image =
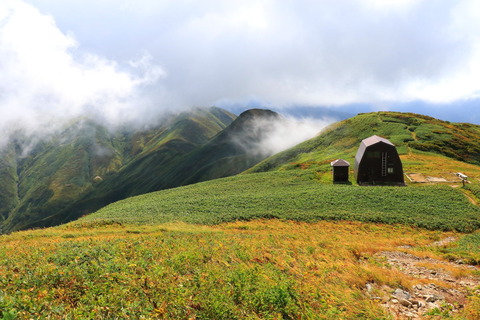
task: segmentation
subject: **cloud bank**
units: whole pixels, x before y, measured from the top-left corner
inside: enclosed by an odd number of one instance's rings
[[[0,126],[4,138],[10,129],[25,129],[32,132],[56,130],[58,124],[63,124],[70,119],[87,116],[100,119],[108,124],[121,123],[138,120],[151,108],[153,102],[141,95],[148,86],[156,82],[164,73],[160,67],[150,65],[147,55],[136,61],[132,61],[125,66],[121,66],[116,62],[94,54],[77,54],[78,43],[75,38],[60,31],[51,16],[42,14],[35,8],[21,1],[13,0],[3,0],[0,5]]]
[[[274,0],[216,1],[171,0],[163,1],[139,0],[134,1],[92,0],[29,0],[33,4],[54,15],[63,29],[71,31],[78,36],[87,49],[115,59],[129,59],[145,49],[163,66],[168,75],[159,85],[180,105],[209,105],[221,102],[242,101],[253,99],[277,105],[305,104],[310,105],[339,105],[348,103],[421,100],[440,103],[463,99],[479,98],[480,92],[480,4],[474,0],[344,0],[310,1]]]
[[[250,131],[254,133],[257,132],[262,132],[260,141],[253,143],[242,143],[242,137],[235,141],[247,151],[245,152],[258,156],[267,157],[295,146],[302,142],[312,138],[319,134],[325,127],[334,122],[333,119],[298,118],[288,117],[280,117],[274,120],[256,119],[251,125]]]
[[[245,101],[257,101],[278,107],[296,105],[324,105],[333,106],[354,103],[388,104],[420,100],[431,103],[449,103],[480,98],[480,3],[475,0],[330,0],[321,1],[301,0],[242,0],[223,1],[163,0],[2,0],[0,6],[0,130],[22,123],[31,128],[43,126],[45,130],[52,127],[44,124],[79,116],[90,115],[111,123],[148,121],[164,111],[193,106],[223,105]]]

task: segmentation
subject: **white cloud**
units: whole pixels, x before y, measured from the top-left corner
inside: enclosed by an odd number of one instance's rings
[[[338,105],[350,103],[370,103],[378,105],[416,100],[443,103],[478,97],[480,89],[480,6],[477,0],[296,0],[242,0],[222,1],[168,0],[164,1],[144,0],[3,0],[0,5],[0,127],[9,122],[42,123],[53,118],[67,118],[88,113],[112,122],[150,119],[161,110],[188,106],[211,105],[222,102],[262,101],[276,106],[301,105]]]
[[[4,130],[10,126],[20,126],[33,132],[40,130],[55,130],[54,124],[79,116],[88,115],[99,117],[108,123],[120,122],[141,116],[135,112],[144,112],[148,105],[147,99],[140,99],[140,89],[157,80],[164,73],[156,66],[152,66],[147,56],[133,64],[134,70],[123,70],[117,62],[92,54],[79,54],[77,49],[79,45],[73,37],[60,31],[52,17],[41,13],[35,8],[19,0],[5,0],[0,3],[0,125]]]
[[[334,122],[334,119],[322,118],[304,118],[284,117],[280,116],[275,118],[258,118],[248,123],[248,131],[240,136],[234,136],[233,141],[248,153],[265,157],[269,156],[288,149],[319,134],[326,126]]]
[[[289,117],[276,122],[271,128],[271,130],[260,143],[260,149],[267,153],[268,155],[272,155],[290,148],[319,134],[326,126],[335,121],[332,119],[320,119],[308,118],[298,119]]]
[[[465,53],[457,67],[451,69],[444,75],[435,79],[419,79],[411,81],[406,87],[406,93],[412,97],[425,101],[436,103],[453,102],[460,99],[480,99],[480,2],[472,0],[469,1],[459,1],[456,7],[452,10],[450,15],[451,19],[448,28],[449,36],[464,44]]]
[[[161,33],[154,41],[159,45],[148,49],[165,61],[169,76],[165,83],[168,90],[188,103],[199,104],[212,104],[218,101],[238,101],[254,99],[277,105],[303,104],[316,105],[336,105],[361,102],[376,103],[421,99],[426,101],[443,102],[474,97],[479,88],[480,72],[476,66],[479,62],[477,17],[466,13],[474,11],[475,1],[428,1],[424,0],[386,1],[335,0],[328,1],[243,1],[213,9],[207,5],[205,9],[196,7],[194,12],[179,4],[175,9],[186,14],[174,25],[159,23],[159,30],[168,29],[168,35]],[[217,1],[206,1],[211,4]]]

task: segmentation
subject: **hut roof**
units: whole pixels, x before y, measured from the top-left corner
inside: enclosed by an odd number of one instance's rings
[[[358,150],[355,159],[358,164],[361,160],[367,148],[368,147],[374,145],[378,143],[384,143],[389,145],[394,146],[390,141],[384,138],[374,135],[372,136],[363,140],[362,141]]]
[[[336,160],[332,162],[331,161],[331,166],[333,167],[350,166],[350,163],[347,161],[342,159],[338,159]]]
[[[394,146],[390,141],[384,138],[380,137],[376,135],[374,135],[370,137],[363,140],[362,139],[362,144],[365,144],[365,146],[370,146],[379,142],[383,142],[390,145]]]

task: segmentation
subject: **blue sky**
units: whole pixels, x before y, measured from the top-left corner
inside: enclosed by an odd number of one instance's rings
[[[475,0],[257,0],[205,1],[183,0],[1,0],[0,8],[0,130],[19,123],[34,130],[51,128],[51,124],[84,115],[94,116],[110,123],[146,123],[168,111],[182,110],[190,106],[241,105],[253,101],[280,109],[295,106],[327,107],[356,113],[359,106],[366,107],[360,111],[391,110],[424,113],[447,120],[480,123],[480,2]]]

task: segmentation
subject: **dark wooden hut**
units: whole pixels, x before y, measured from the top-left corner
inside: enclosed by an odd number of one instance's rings
[[[331,163],[332,168],[333,182],[348,182],[349,180],[349,168],[350,164],[349,162],[342,159],[339,159],[332,162]]]
[[[395,146],[387,139],[375,135],[362,141],[356,155],[354,168],[356,181],[361,185],[373,185],[377,184],[398,185],[404,185],[403,169],[401,161]]]

